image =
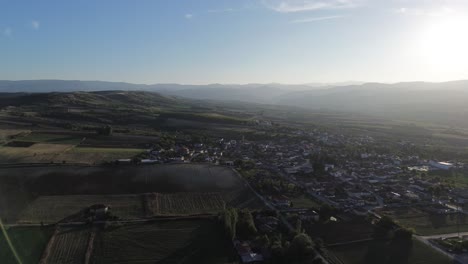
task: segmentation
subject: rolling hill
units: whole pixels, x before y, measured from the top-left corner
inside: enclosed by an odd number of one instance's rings
[[[253,103],[299,107],[311,110],[332,111],[370,115],[413,122],[427,122],[453,126],[461,126],[468,127],[468,121],[465,117],[468,113],[468,80],[437,83],[417,82],[411,82],[390,84],[372,83],[338,86],[323,86],[311,84],[298,85],[272,84],[262,84],[228,85],[218,84],[202,85],[156,84],[151,85],[93,81],[36,80],[38,81],[0,81],[0,92],[56,92],[49,95],[41,95],[30,94],[21,96],[8,94],[4,94],[0,100],[0,106],[7,104],[13,105],[30,100],[40,100],[57,103],[61,101],[64,105],[81,103],[99,105],[103,103],[115,105],[122,104],[140,107],[171,105],[182,98],[200,100],[209,100]],[[61,97],[57,92],[74,92]],[[100,91],[87,94],[81,93],[75,91]],[[132,93],[116,91],[134,91]]]

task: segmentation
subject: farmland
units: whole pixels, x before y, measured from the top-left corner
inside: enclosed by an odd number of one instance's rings
[[[52,264],[61,264],[65,263],[70,264],[79,264],[84,262],[85,254],[88,246],[88,242],[89,238],[91,232],[89,228],[83,227],[77,227],[75,228],[62,228],[54,235],[53,241],[48,250],[48,254],[46,258],[45,263]]]
[[[159,190],[156,192],[176,192],[185,191],[194,192],[207,191],[232,190],[241,187],[242,183],[236,176],[233,171],[229,168],[204,164],[180,164],[176,165],[168,165],[139,167],[133,181],[139,183],[144,182],[148,184],[163,184],[165,190]]]
[[[20,214],[18,223],[51,223],[71,221],[84,220],[79,216],[83,209],[95,204],[104,204],[110,207],[112,214],[122,220],[131,219],[137,219],[147,217],[175,215],[215,214],[221,211],[225,208],[225,202],[222,195],[218,193],[193,193],[187,192],[170,194],[160,193],[152,193],[137,195],[71,195],[41,196],[28,205],[28,207]]]
[[[457,214],[438,214],[427,212],[416,207],[410,208],[397,208],[381,210],[380,213],[388,216],[395,220],[398,223],[403,226],[415,229],[416,233],[422,235],[432,235],[457,232]],[[460,231],[468,231],[468,220],[463,213],[458,219],[459,223],[459,227]]]
[[[114,161],[118,159],[128,158],[132,158],[137,155],[145,151],[144,149],[124,148],[107,148],[85,147],[77,147],[70,149],[70,151],[62,153],[56,157],[56,161],[65,161],[69,163],[97,164],[104,162],[110,162]]]
[[[112,213],[122,219],[133,219],[142,217],[143,212],[141,199],[139,195],[67,195],[63,196],[42,196],[38,198],[29,205],[20,216],[18,222],[21,223],[38,223],[42,222],[47,223],[55,223],[73,215],[77,214],[84,209],[95,204],[106,204],[112,208]]]
[[[407,264],[448,264],[453,262],[443,255],[436,251],[430,247],[417,240],[413,240],[413,245],[412,252],[408,260]],[[365,263],[365,257],[367,253],[368,248],[371,242],[362,242],[349,245],[338,246],[331,248],[331,251],[341,260],[343,264],[360,264]]]
[[[50,144],[38,143],[32,145],[28,147],[22,147],[0,146],[0,163],[48,163],[52,161],[59,161],[58,156],[65,152],[66,152],[73,148],[73,145],[57,144]]]
[[[309,234],[321,237],[325,243],[330,244],[341,243],[346,241],[350,241],[363,240],[371,238],[374,232],[374,228],[372,224],[371,224],[363,218],[354,218],[353,220],[347,221],[341,221],[335,222],[331,221],[324,223],[320,223],[306,224],[305,227],[306,232]]]
[[[98,233],[94,245],[94,250],[91,259],[91,263],[99,264],[104,263],[174,263],[226,263],[230,255],[225,241],[219,231],[213,226],[213,222],[206,220],[177,220],[135,225],[128,225],[109,228]]]
[[[9,228],[6,232],[8,235],[13,246],[18,254],[19,258],[23,264],[34,264],[38,262],[47,243],[54,229],[48,228],[14,227],[16,228]],[[4,264],[18,264],[4,236],[0,231],[0,262]]]
[[[28,130],[14,129],[0,129],[0,144],[2,144],[8,141],[17,136],[28,133],[30,132]]]
[[[82,139],[82,137],[78,135],[69,134],[47,133],[34,132],[23,136],[15,138],[15,141],[31,142],[36,143],[63,144],[68,145],[75,145],[79,144]]]
[[[225,208],[225,203],[222,196],[218,193],[183,193],[167,194],[151,193],[144,195],[146,203],[146,212],[148,216],[173,215],[188,215],[192,214],[217,213],[221,211]]]
[[[65,163],[98,164],[104,162],[111,162],[117,159],[127,158],[131,158],[145,151],[144,149],[122,148],[104,148],[82,147],[75,147],[75,145],[43,143],[30,143],[33,144],[27,147],[9,146],[0,146],[0,163]],[[20,143],[20,141],[15,141],[16,145]]]
[[[70,163],[97,164],[123,158],[131,158],[145,151],[143,142],[150,140],[155,140],[155,137],[127,136],[116,136],[104,137],[91,133],[68,133],[36,132],[28,133],[21,130],[0,130],[0,138],[11,137],[15,133],[19,135],[0,148],[0,163],[61,163],[65,162]]]
[[[210,192],[231,191],[243,189],[243,183],[230,168],[203,164],[176,164],[172,165],[124,166],[68,166],[46,167],[0,168],[0,181],[4,181],[7,176],[13,183],[41,195],[76,194],[116,194],[154,192],[162,192],[166,193],[177,192],[199,192],[203,191]],[[52,179],[54,184],[49,184]]]
[[[177,165],[167,165],[88,167],[68,166],[17,168],[0,168],[0,191],[4,186],[7,191],[2,193],[1,208],[0,214],[10,222],[31,223],[54,223],[79,212],[90,205],[103,203],[109,205],[113,214],[121,219],[134,219],[148,216],[197,214],[202,213],[215,213],[227,206],[256,209],[263,207],[263,203],[255,196],[229,168],[198,164],[179,164]],[[150,199],[148,208],[152,208],[147,213],[144,209],[143,193],[155,193],[155,199]]]
[[[442,179],[446,182],[451,184],[454,186],[462,188],[467,188],[468,186],[468,174],[466,171],[460,170],[445,171],[441,170],[432,170],[434,171],[430,171],[425,175],[425,179],[432,179],[437,178]]]
[[[314,200],[311,199],[311,198],[304,196],[300,196],[298,197],[294,197],[290,198],[292,205],[295,208],[314,208],[316,209],[320,207],[320,204]]]

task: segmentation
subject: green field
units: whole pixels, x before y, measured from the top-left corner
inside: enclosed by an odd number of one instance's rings
[[[398,208],[382,210],[378,213],[386,215],[393,219],[402,226],[412,228],[420,235],[434,235],[448,233],[454,233],[458,231],[458,227],[461,232],[468,232],[468,218],[463,215],[457,220],[457,216],[454,214],[431,214],[423,211],[415,207],[410,208]]]
[[[73,135],[49,133],[36,133],[34,132],[29,134],[22,137],[19,137],[14,140],[21,141],[39,143],[61,144],[71,145],[75,145],[79,144],[82,139],[82,137],[77,136]]]
[[[297,208],[316,208],[316,209],[320,208],[320,204],[312,199],[307,197],[302,196],[300,197],[291,197],[290,200],[292,203],[292,207]]]
[[[434,171],[429,171],[426,175],[425,180],[429,179],[438,178],[439,178],[441,182],[444,182],[454,186],[455,187],[464,188],[468,187],[468,176],[467,172],[453,170],[455,171],[436,170],[432,170]]]
[[[17,162],[26,163],[48,163],[52,162],[57,163],[74,163],[97,164],[104,162],[109,162],[121,159],[132,158],[145,151],[144,149],[122,148],[103,148],[81,147],[75,147],[75,145],[43,143],[36,143],[28,147],[18,147],[0,146],[0,163],[13,163]]]
[[[409,259],[408,264],[449,264],[453,262],[445,256],[436,251],[430,247],[415,239],[413,239],[413,246],[412,253]],[[349,245],[340,246],[334,247],[330,249],[344,264],[361,264],[365,263],[364,260],[367,253],[368,247],[372,242],[363,242]]]
[[[38,262],[47,243],[53,231],[51,228],[43,228],[18,227],[5,230],[13,246],[17,253],[22,264],[34,264]],[[5,238],[3,233],[0,233],[0,263],[5,264],[16,264],[18,263],[14,256],[14,255]]]
[[[57,156],[57,160],[63,160],[70,163],[77,163],[96,164],[104,162],[110,162],[114,161],[118,159],[125,159],[132,158],[141,153],[145,151],[144,149],[124,148],[105,148],[83,147],[75,147],[69,151]]]
[[[113,154],[118,153],[133,155],[131,154],[138,154],[146,150],[142,149],[128,148],[110,148],[90,147],[77,147],[73,149],[73,152],[78,153],[109,153]]]
[[[177,221],[167,221],[148,224],[128,225],[112,228],[112,227],[98,233],[94,245],[94,249],[91,263],[194,263],[227,263],[232,256],[229,245],[223,238],[222,232],[218,230],[213,222],[208,220],[179,220]]]

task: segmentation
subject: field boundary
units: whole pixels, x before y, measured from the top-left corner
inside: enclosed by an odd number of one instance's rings
[[[38,263],[41,264],[47,264],[49,256],[50,256],[51,250],[55,243],[55,239],[59,232],[59,226],[56,226],[54,232],[50,238],[44,250],[40,260]]]
[[[93,228],[89,237],[88,242],[87,248],[84,259],[84,264],[89,264],[91,260],[91,258],[94,248],[94,241],[96,237],[97,233],[97,230],[94,228]]]

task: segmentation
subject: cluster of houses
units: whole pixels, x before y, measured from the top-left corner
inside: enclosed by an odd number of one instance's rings
[[[309,194],[322,202],[355,214],[364,215],[374,208],[390,205],[398,206],[403,204],[424,202],[438,204],[444,204],[451,200],[468,201],[468,196],[462,197],[453,192],[450,197],[439,197],[435,200],[431,188],[440,184],[431,178],[423,179],[414,176],[416,172],[425,173],[434,170],[447,171],[453,169],[463,168],[464,164],[454,162],[427,160],[422,160],[416,155],[411,154],[400,156],[393,154],[377,153],[371,149],[377,144],[375,139],[369,136],[362,135],[353,137],[314,130],[308,132],[301,130],[297,130],[292,133],[300,136],[303,140],[292,140],[285,137],[274,141],[256,141],[250,142],[240,141],[228,142],[222,147],[226,157],[231,158],[223,163],[229,165],[234,165],[233,160],[238,159],[255,163],[256,167],[281,176],[290,182],[303,188]],[[322,171],[318,177],[311,157],[323,155],[327,155],[332,161],[325,160],[322,165]],[[275,197],[270,201],[278,208],[284,208],[291,204],[287,199]],[[399,142],[395,147],[408,148],[411,142]]]

